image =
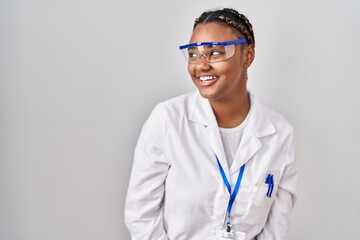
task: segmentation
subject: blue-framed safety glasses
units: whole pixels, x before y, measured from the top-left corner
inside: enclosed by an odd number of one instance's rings
[[[179,47],[183,54],[186,62],[193,64],[197,63],[202,56],[209,63],[214,63],[224,61],[228,59],[234,55],[235,51],[235,46],[233,45],[245,43],[247,42],[246,38],[242,38],[233,41],[219,42],[202,42],[194,43],[183,45]]]

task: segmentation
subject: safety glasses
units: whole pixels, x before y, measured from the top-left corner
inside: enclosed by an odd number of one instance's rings
[[[186,62],[192,64],[196,64],[202,56],[209,63],[214,63],[224,61],[230,58],[234,55],[235,51],[235,46],[233,45],[245,43],[247,42],[246,38],[242,38],[237,40],[224,42],[202,42],[194,43],[183,45],[179,47],[183,54]]]

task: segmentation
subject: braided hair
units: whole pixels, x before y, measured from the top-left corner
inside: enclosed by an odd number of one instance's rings
[[[226,24],[234,29],[241,34],[247,39],[248,43],[253,45],[255,48],[255,41],[253,29],[252,25],[247,18],[247,17],[237,11],[233,9],[228,8],[224,8],[224,9],[212,11],[209,11],[202,13],[200,17],[195,19],[195,21],[193,29],[195,29],[197,25],[201,23],[205,23],[216,22]]]

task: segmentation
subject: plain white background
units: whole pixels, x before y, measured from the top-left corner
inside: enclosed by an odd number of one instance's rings
[[[124,202],[132,161],[134,147],[142,125],[155,104],[163,100],[194,90],[178,47],[189,40],[194,19],[205,10],[220,7],[233,7],[247,15],[254,25],[256,40],[256,59],[250,71],[249,87],[264,104],[283,114],[295,126],[298,165],[300,173],[299,182],[299,201],[294,210],[292,224],[289,235],[289,240],[316,239],[335,240],[339,239],[360,240],[360,182],[359,178],[360,160],[359,148],[360,96],[360,47],[360,0],[323,0],[287,1],[283,0],[203,1],[179,1],[67,0],[0,0],[0,240],[101,240],[130,239],[123,222]]]

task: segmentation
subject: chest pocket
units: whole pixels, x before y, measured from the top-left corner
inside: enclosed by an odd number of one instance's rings
[[[261,184],[252,187],[252,190],[250,200],[244,216],[244,221],[250,224],[262,224],[266,221],[272,204],[275,198],[278,187],[279,179],[279,172],[269,172],[265,177]]]

